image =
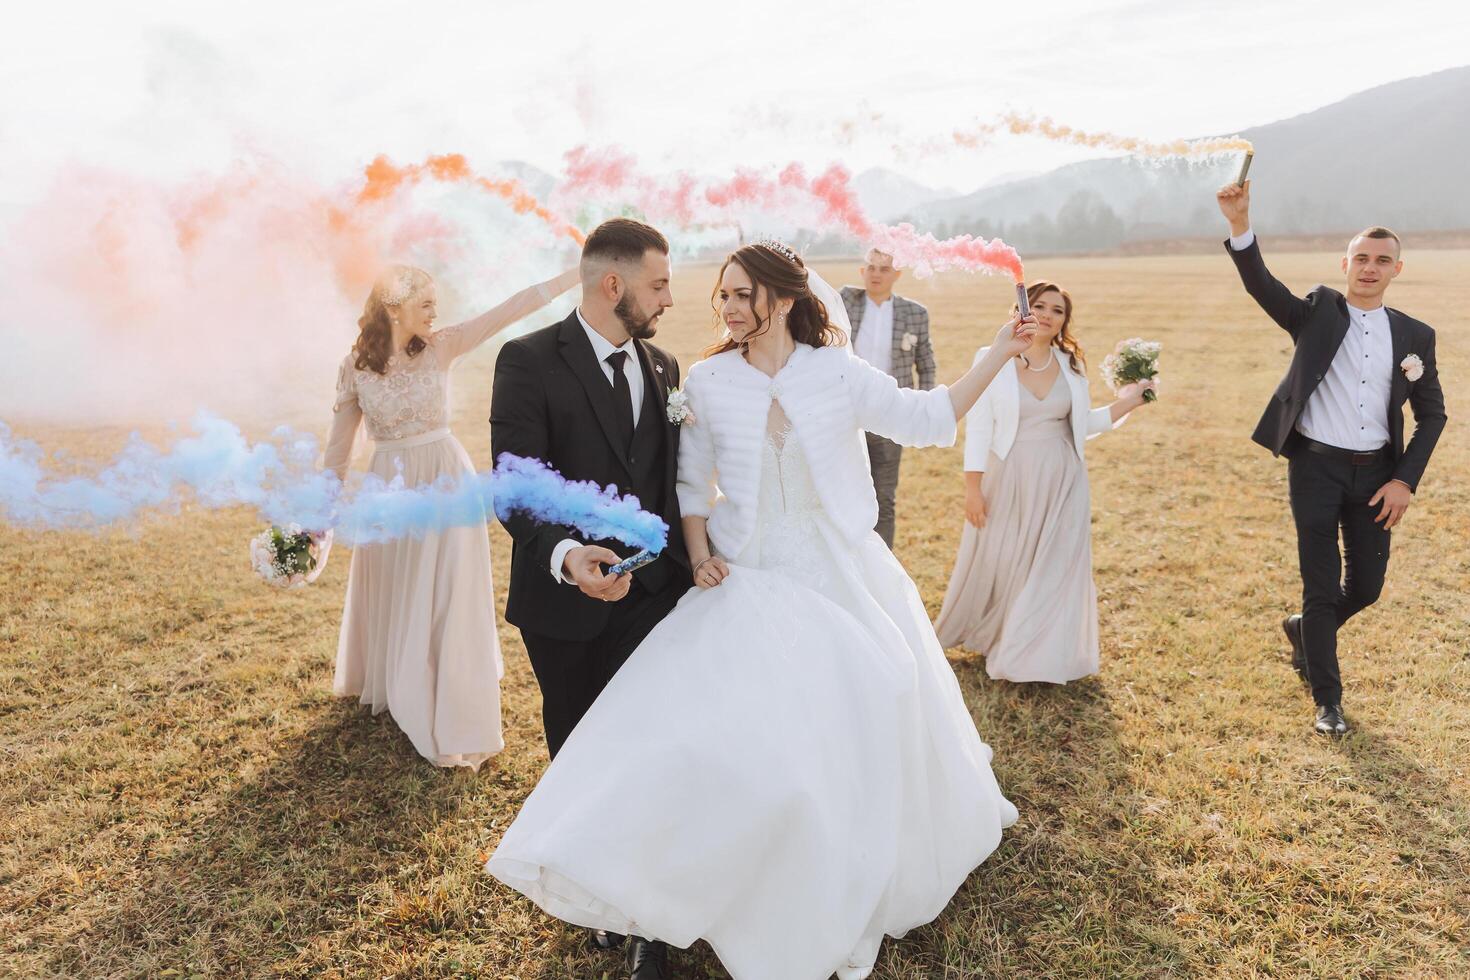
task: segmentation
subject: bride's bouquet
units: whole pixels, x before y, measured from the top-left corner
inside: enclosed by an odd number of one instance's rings
[[[252,566],[266,584],[279,588],[296,589],[304,587],[314,581],[324,568],[332,540],[330,529],[318,538],[294,523],[284,528],[273,524],[250,541],[250,551]]]
[[[1158,360],[1161,348],[1159,343],[1133,338],[1120,342],[1112,353],[1103,358],[1100,369],[1103,378],[1114,393],[1126,385],[1156,378],[1158,374]],[[1153,402],[1157,396],[1153,390],[1144,390],[1143,397],[1146,402]]]

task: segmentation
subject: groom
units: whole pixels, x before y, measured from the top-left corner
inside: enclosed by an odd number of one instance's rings
[[[617,485],[621,492],[636,494],[644,510],[660,515],[669,525],[669,542],[661,558],[626,575],[607,575],[603,566],[618,562],[630,549],[611,541],[586,541],[569,527],[539,523],[518,514],[504,523],[514,542],[505,619],[519,628],[543,698],[543,719],[548,749],[553,758],[617,670],[691,585],[675,487],[679,427],[667,419],[667,396],[681,384],[678,361],[650,343],[662,312],[673,305],[668,242],[654,227],[618,217],[601,224],[588,237],[581,255],[582,304],[566,320],[504,344],[496,363],[491,416],[492,456],[508,453],[542,460],[567,479]],[[635,939],[629,955],[634,980],[662,977],[667,966],[663,947]],[[598,933],[595,945],[614,948],[622,938]]]
[[[1303,592],[1302,610],[1283,622],[1296,668],[1310,684],[1316,705],[1315,731],[1333,736],[1347,733],[1337,653],[1337,631],[1349,618],[1378,600],[1389,560],[1391,530],[1407,511],[1447,417],[1436,367],[1434,331],[1425,324],[1383,304],[1384,294],[1402,268],[1399,237],[1384,227],[1370,227],[1353,238],[1342,261],[1345,294],[1321,285],[1300,299],[1268,272],[1249,220],[1249,180],[1243,186],[1227,185],[1217,193],[1218,204],[1232,231],[1226,247],[1250,296],[1291,336],[1295,349],[1288,371],[1272,398],[1252,438],[1275,454],[1288,456],[1289,498],[1296,527]],[[1405,445],[1403,403],[1411,404],[1416,422],[1411,440]]]

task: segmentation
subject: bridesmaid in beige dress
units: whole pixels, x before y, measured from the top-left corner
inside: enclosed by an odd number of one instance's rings
[[[503,748],[498,684],[503,671],[496,630],[487,528],[476,525],[354,548],[352,556],[334,679],[335,694],[357,697],[376,714],[386,708],[421,755],[438,766],[477,766]],[[511,323],[529,315],[578,282],[577,269],[522,291],[476,319],[431,332],[436,313],[435,282],[421,270],[398,266],[386,270],[367,300],[357,342],[340,366],[332,424],[323,465],[344,478],[361,421],[376,444],[369,470],[386,481],[399,476],[410,487],[473,473],[471,459],[449,430],[449,369],[453,362]]]
[[[1099,665],[1096,597],[1091,564],[1089,487],[1083,449],[1085,440],[1117,426],[1128,413],[1144,404],[1143,392],[1155,382],[1125,386],[1111,405],[1091,409],[1082,351],[1071,331],[1072,299],[1060,286],[1040,280],[1028,287],[1028,301],[1039,325],[1031,347],[1011,360],[968,414],[965,451],[966,519],[956,563],[936,626],[941,644],[984,654],[989,677],[1020,682],[1064,683],[1096,673]]]

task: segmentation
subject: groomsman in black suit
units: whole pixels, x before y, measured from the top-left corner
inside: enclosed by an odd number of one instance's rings
[[[1268,272],[1249,220],[1249,180],[1242,186],[1229,184],[1216,193],[1218,204],[1232,231],[1226,247],[1250,296],[1292,337],[1295,349],[1289,369],[1270,400],[1253,436],[1255,442],[1288,459],[1290,505],[1296,526],[1303,593],[1301,612],[1283,621],[1297,670],[1309,682],[1316,705],[1315,731],[1333,736],[1347,733],[1337,652],[1337,631],[1348,619],[1379,599],[1389,559],[1391,531],[1409,507],[1447,418],[1436,365],[1434,332],[1428,325],[1383,304],[1384,293],[1402,269],[1399,237],[1384,227],[1370,227],[1353,238],[1342,261],[1345,293],[1320,285],[1301,299]],[[1405,444],[1403,404],[1411,404],[1415,421],[1412,438]]]
[[[581,257],[582,303],[566,320],[506,343],[496,362],[492,400],[492,456],[508,453],[542,460],[568,479],[612,485],[637,496],[644,510],[661,515],[670,527],[668,546],[659,559],[628,574],[610,576],[603,567],[620,561],[617,541],[587,541],[573,529],[516,515],[504,523],[514,542],[505,619],[519,628],[542,695],[547,747],[553,758],[620,666],[692,585],[675,489],[679,426],[668,419],[667,397],[681,382],[676,358],[651,344],[661,313],[673,305],[668,242],[660,232],[640,222],[619,218],[602,223],[587,239]],[[659,980],[669,975],[665,945],[634,937],[627,954],[632,980]],[[624,937],[597,932],[591,944],[606,949],[620,946]]]

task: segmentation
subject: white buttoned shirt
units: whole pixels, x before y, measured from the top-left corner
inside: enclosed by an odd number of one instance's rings
[[[894,327],[894,299],[891,294],[882,304],[875,303],[870,297],[865,299],[866,306],[855,344],[854,352],[865,361],[886,374],[892,374],[892,351]]]
[[[1356,452],[1375,451],[1390,442],[1388,424],[1390,395],[1394,369],[1391,329],[1386,309],[1382,305],[1372,310],[1362,310],[1348,304],[1349,328],[1326,373],[1307,401],[1296,427],[1301,434],[1318,442]],[[1238,252],[1254,242],[1253,230],[1230,239],[1230,248]]]

